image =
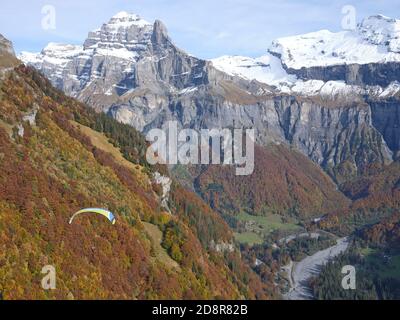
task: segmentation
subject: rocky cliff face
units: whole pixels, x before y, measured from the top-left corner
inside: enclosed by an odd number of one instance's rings
[[[399,80],[400,68],[400,62],[388,62],[386,63],[371,63],[363,65],[355,64],[347,64],[331,66],[303,68],[299,69],[300,70],[288,68],[287,71],[290,74],[296,75],[298,78],[306,80],[321,80],[325,82],[334,80],[335,81],[343,81],[350,85],[363,86],[374,86],[387,87],[392,83]]]
[[[122,12],[113,17],[100,28],[89,33],[87,38],[82,46],[76,46],[50,43],[40,54],[22,53],[20,58],[40,70],[58,87],[70,95],[90,104],[99,110],[106,111],[123,96],[126,101],[139,96],[143,98],[149,108],[157,107],[158,99],[165,100],[168,93],[177,92],[187,87],[207,83],[206,62],[192,57],[175,47],[168,36],[165,26],[159,21],[150,23],[133,14]],[[153,96],[148,98],[140,89],[150,91]]]
[[[393,157],[395,160],[399,160],[400,154],[400,115],[399,100],[392,98],[382,101],[370,101],[369,104],[371,108],[372,122],[373,126],[380,132],[389,148],[389,149],[393,151]]]
[[[351,106],[339,105],[332,108],[327,107],[322,104],[309,101],[300,102],[292,98],[282,98],[276,100],[277,110],[286,140],[321,166],[339,182],[348,179],[361,172],[371,163],[390,163],[392,159],[392,152],[386,143],[385,138],[373,124],[373,110],[368,104],[356,104]]]
[[[202,128],[229,127],[254,127],[257,131],[257,142],[263,145],[286,143],[292,145],[320,165],[339,181],[345,177],[350,178],[360,172],[369,164],[375,162],[382,163],[388,163],[392,161],[392,152],[398,151],[398,143],[394,142],[398,131],[395,126],[396,119],[388,115],[389,110],[383,111],[379,102],[375,105],[362,104],[327,106],[323,103],[310,100],[304,100],[292,96],[258,97],[257,101],[247,101],[245,104],[230,100],[229,93],[224,92],[225,96],[218,97],[206,91],[174,101],[151,121],[147,125],[145,129],[162,126],[166,121],[176,120],[184,127]],[[120,120],[121,109],[117,109],[112,115]],[[390,131],[389,127],[395,128]]]
[[[270,49],[270,53],[258,59],[242,57],[225,57],[209,62],[190,56],[175,46],[168,35],[165,26],[159,21],[148,23],[136,15],[119,13],[99,29],[91,32],[82,47],[51,44],[38,54],[22,53],[21,59],[37,68],[50,78],[53,83],[70,95],[88,103],[98,110],[105,111],[121,122],[129,124],[144,132],[155,127],[162,127],[168,120],[177,120],[182,127],[202,128],[227,127],[255,127],[259,144],[280,143],[292,145],[324,168],[338,181],[361,172],[365,166],[373,162],[387,163],[393,160],[399,151],[399,126],[398,107],[400,53],[396,42],[398,21],[381,16],[369,17],[354,31],[334,33],[323,31],[307,35],[276,40]],[[336,51],[328,52],[334,43]]]

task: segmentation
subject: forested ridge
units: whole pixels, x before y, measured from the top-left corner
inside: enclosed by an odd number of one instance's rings
[[[319,224],[320,227],[338,234],[349,234],[366,226],[380,222],[383,219],[391,216],[400,210],[400,162],[397,160],[390,164],[384,165],[371,164],[362,175],[339,186],[342,192],[352,201],[348,207],[330,212]]]
[[[239,212],[245,212],[257,215],[263,215],[270,213],[296,217],[304,219],[345,207],[348,203],[348,199],[337,190],[332,180],[315,164],[305,156],[286,146],[272,144],[266,147],[255,146],[255,166],[254,173],[248,176],[236,176],[233,169],[228,167],[210,166],[199,174],[196,180],[198,191],[207,202],[214,208],[221,213],[229,215],[234,215]]]

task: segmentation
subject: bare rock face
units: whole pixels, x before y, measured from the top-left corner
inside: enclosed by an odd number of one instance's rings
[[[151,39],[155,51],[159,50],[166,49],[171,42],[171,40],[169,39],[167,30],[165,26],[160,20],[156,20],[154,23],[152,36]]]
[[[196,58],[186,53],[174,45],[161,21],[150,23],[136,15],[122,12],[113,17],[98,29],[89,33],[83,46],[49,44],[40,54],[22,53],[21,58],[25,63],[33,65],[47,76],[58,88],[90,105],[98,111],[106,112],[121,122],[131,125],[144,132],[156,127],[162,127],[167,121],[176,120],[181,127],[202,128],[256,128],[258,143],[265,145],[272,143],[291,145],[320,165],[337,181],[359,174],[370,163],[387,163],[395,160],[399,152],[400,122],[398,114],[400,86],[400,55],[394,26],[400,25],[398,21],[379,16],[369,18],[354,32],[336,34],[324,31],[277,41],[270,51],[269,55],[256,60],[250,58],[226,57],[216,63]],[[366,57],[356,52],[347,58],[347,49],[353,49],[353,43],[361,43],[361,49],[382,46],[377,55]],[[332,43],[351,45],[338,52],[326,52]],[[296,55],[297,48],[309,50]],[[387,47],[388,57],[383,52],[382,47]],[[353,60],[359,56],[360,63]],[[368,34],[374,35],[373,40]]]
[[[399,100],[395,98],[390,98],[383,101],[370,101],[369,104],[371,108],[372,122],[373,126],[380,132],[384,139],[388,147],[393,153],[393,158],[396,160],[400,160],[400,115]]]
[[[362,65],[356,64],[346,64],[330,66],[321,66],[305,68],[302,68],[298,70],[289,68],[287,70],[288,74],[293,74],[304,80],[321,80],[326,82],[334,80],[337,81],[343,81],[350,85],[365,86],[374,86],[387,87],[393,82],[399,80],[400,68],[400,62],[389,62],[385,63],[371,63]]]

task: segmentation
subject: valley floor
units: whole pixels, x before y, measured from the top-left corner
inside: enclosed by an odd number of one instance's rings
[[[338,239],[336,245],[323,250],[319,251],[312,255],[305,258],[299,262],[290,262],[290,264],[284,267],[288,274],[290,286],[288,293],[284,294],[284,298],[288,300],[306,300],[314,298],[308,285],[308,280],[312,277],[318,275],[323,265],[346,250],[349,245],[349,239],[346,237]]]

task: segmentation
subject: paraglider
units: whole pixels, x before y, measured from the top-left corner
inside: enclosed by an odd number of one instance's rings
[[[73,224],[72,223],[76,216],[77,216],[84,213],[94,213],[99,214],[104,216],[114,225],[116,221],[115,217],[114,217],[113,213],[105,209],[97,208],[86,208],[88,209],[84,209],[80,210],[74,214],[73,215],[70,219],[69,222],[69,224]]]

